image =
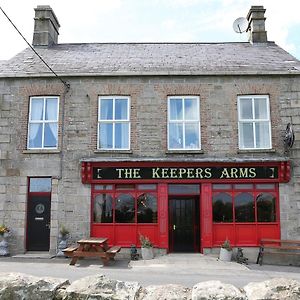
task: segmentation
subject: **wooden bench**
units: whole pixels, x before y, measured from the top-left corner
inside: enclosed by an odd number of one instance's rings
[[[73,246],[69,246],[69,247],[62,250],[65,256],[69,257],[73,257],[74,250],[75,251],[77,250],[79,246],[77,245],[71,245]]]
[[[110,248],[104,253],[106,253],[110,260],[114,260],[115,255],[119,252],[120,252],[121,248],[120,246],[114,246]]]
[[[270,239],[262,239],[260,243],[260,246],[258,255],[256,263],[262,265],[263,261],[263,257],[267,249],[267,253],[279,254],[288,255],[300,255],[300,241],[294,240],[290,240]]]
[[[105,266],[110,260],[114,260],[116,254],[121,250],[121,246],[112,246],[111,249],[108,245],[108,238],[89,238],[87,239],[82,239],[76,242],[78,245],[71,246],[63,250],[66,256],[71,257],[70,265],[75,265],[78,259],[85,258],[100,258]]]

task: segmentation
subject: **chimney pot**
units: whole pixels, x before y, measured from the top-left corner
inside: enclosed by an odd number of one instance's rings
[[[60,25],[58,21],[54,12],[50,6],[46,5],[38,5],[36,9],[35,7],[34,30],[32,46],[50,46],[54,44],[57,44],[58,40],[59,30]]]
[[[265,21],[266,19],[264,15],[266,10],[265,10],[263,6],[252,6],[247,15],[247,19],[249,23],[249,29],[250,27],[249,34],[249,41],[252,43],[263,43],[267,42],[267,33],[265,30]]]

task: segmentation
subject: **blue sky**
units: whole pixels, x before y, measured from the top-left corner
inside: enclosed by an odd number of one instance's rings
[[[59,39],[59,43],[110,42],[232,42],[236,41],[240,42],[247,41],[247,34],[238,34],[233,31],[232,26],[233,21],[239,17],[246,17],[251,5],[263,5],[266,9],[266,29],[268,33],[268,39],[275,42],[300,60],[300,0],[292,0],[279,1],[273,0],[130,0],[89,0],[85,1],[67,0],[1,0],[0,5],[31,44],[32,40],[34,9],[37,5],[51,5],[61,25]],[[0,12],[0,32],[1,38],[0,59],[8,59],[28,46],[25,43]]]

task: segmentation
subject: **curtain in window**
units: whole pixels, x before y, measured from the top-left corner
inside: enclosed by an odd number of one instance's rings
[[[31,101],[31,116],[30,120],[33,121],[43,120],[43,113],[44,103],[43,99],[34,99],[34,97]]]
[[[45,120],[51,120],[56,121],[58,117],[57,112],[57,108],[58,102],[57,104],[57,99],[50,98],[51,99],[47,98],[49,99],[46,99],[45,117]]]

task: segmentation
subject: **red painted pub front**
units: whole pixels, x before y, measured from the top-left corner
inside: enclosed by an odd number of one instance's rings
[[[133,244],[140,246],[139,239],[140,234],[148,236],[155,246],[164,249],[168,252],[203,252],[203,248],[219,247],[227,237],[233,246],[258,246],[260,238],[280,238],[279,183],[288,182],[290,174],[289,161],[237,162],[143,161],[107,161],[103,162],[85,161],[82,164],[82,183],[91,185],[91,237],[108,237],[111,244],[129,247]]]

